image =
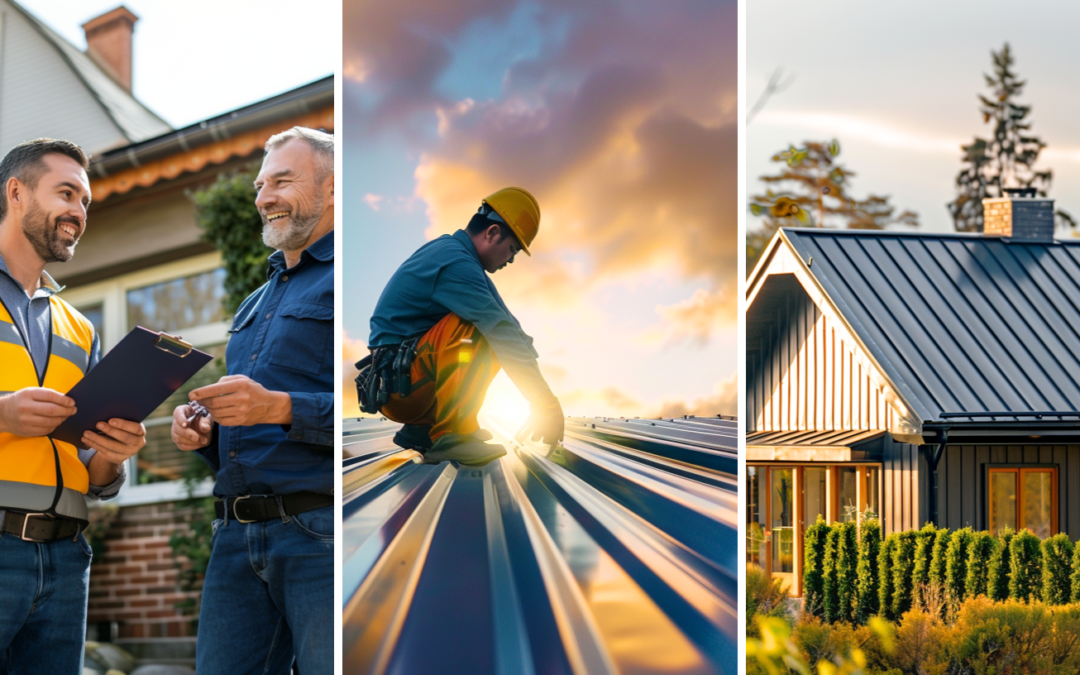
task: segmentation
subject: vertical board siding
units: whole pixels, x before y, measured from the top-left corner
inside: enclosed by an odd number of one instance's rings
[[[801,288],[771,295],[768,302],[755,303],[754,320],[767,327],[755,345],[747,345],[747,402],[748,432],[814,430],[863,430],[890,429],[896,421],[892,407],[887,404],[885,395],[853,353],[858,346],[844,339]]]
[[[1059,532],[1067,533],[1073,540],[1080,539],[1080,496],[1072,494],[1080,483],[1080,445],[948,445],[939,465],[939,519],[942,526],[954,529],[968,526],[980,530],[987,529],[986,492],[986,467],[998,465],[1056,465],[1058,469],[1058,506]]]
[[[925,483],[925,463],[922,458],[917,445],[892,441],[885,445],[882,464],[884,489],[881,497],[885,534],[920,527],[924,519],[925,501],[919,497],[926,494],[922,487]]]

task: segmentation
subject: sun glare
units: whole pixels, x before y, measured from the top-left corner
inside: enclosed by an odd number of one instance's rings
[[[520,393],[505,372],[500,372],[493,381],[488,391],[480,413],[481,418],[489,418],[507,433],[513,435],[527,421],[529,414],[529,404]]]

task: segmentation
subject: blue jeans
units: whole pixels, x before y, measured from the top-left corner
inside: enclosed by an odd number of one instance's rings
[[[280,519],[246,524],[231,520],[214,522],[211,556],[203,587],[197,643],[197,672],[201,675],[287,675],[295,658],[301,675],[332,675],[334,668],[334,507],[328,506],[290,517],[287,523]]]
[[[24,541],[10,534],[0,535],[0,675],[82,674],[86,629],[89,571],[92,554],[89,545],[81,533],[76,540],[67,538],[44,544]]]

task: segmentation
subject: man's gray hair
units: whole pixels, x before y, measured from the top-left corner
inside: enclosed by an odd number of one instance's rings
[[[316,165],[316,171],[315,180],[318,185],[322,185],[327,178],[334,173],[334,135],[318,130],[296,126],[269,138],[265,145],[265,151],[268,152],[283,145],[291,139],[301,139],[308,143],[315,155]]]

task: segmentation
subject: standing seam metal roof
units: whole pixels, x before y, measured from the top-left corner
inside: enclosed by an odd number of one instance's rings
[[[1067,411],[1080,409],[1080,242],[1028,243],[976,235],[785,229],[782,233],[879,363],[887,364],[931,416],[925,421],[938,419],[943,412],[1017,411],[1020,417],[1024,411]]]
[[[550,452],[536,444],[516,444],[492,422],[486,423],[510,454],[482,468],[421,464],[418,453],[398,449],[390,440],[399,425],[374,419],[346,423],[343,487],[343,665],[346,672],[510,674],[553,673],[737,673],[737,578],[738,560],[735,422],[697,418],[684,420],[569,419],[565,443]],[[730,473],[709,467],[732,467]]]

